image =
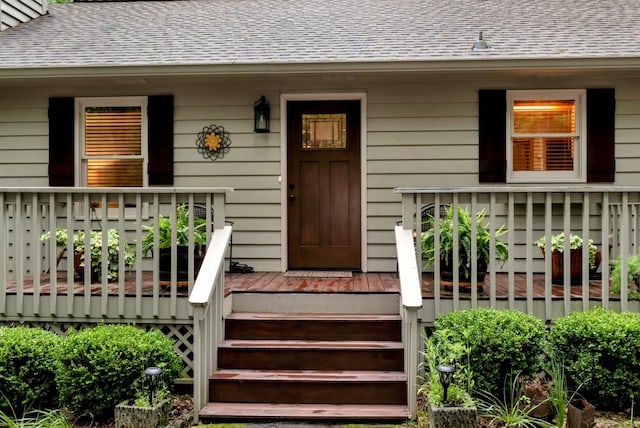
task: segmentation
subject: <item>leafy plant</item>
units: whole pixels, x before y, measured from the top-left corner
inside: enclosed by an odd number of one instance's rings
[[[107,230],[107,277],[109,281],[117,280],[119,273],[120,237],[118,230],[113,228]],[[90,231],[90,249],[91,267],[92,275],[97,278],[102,278],[102,249],[103,231]],[[73,234],[73,243],[74,253],[78,254],[80,258],[79,268],[84,268],[85,264],[84,260],[85,246],[85,235],[84,231],[78,231]],[[135,254],[130,248],[125,239],[124,241],[124,263],[127,270],[131,269],[135,261]],[[61,228],[56,230],[55,234],[56,238],[56,246],[62,248],[66,248],[68,237],[67,229]],[[45,241],[50,239],[50,230],[40,236],[41,241]]]
[[[418,394],[428,397],[430,402],[437,406],[442,406],[446,405],[464,407],[474,405],[470,393],[473,383],[467,364],[469,349],[461,343],[441,343],[441,346],[436,346],[433,341],[425,336],[425,348],[424,355],[427,372],[427,376],[426,381],[422,383],[418,390]],[[447,403],[444,402],[444,391],[439,378],[439,373],[436,367],[440,364],[445,364],[454,366],[456,370],[454,373],[453,380],[447,391]]]
[[[500,310],[480,308],[447,313],[435,322],[435,330],[432,337],[436,346],[447,342],[452,343],[461,342],[468,348],[468,364],[472,379],[474,392],[483,390],[495,395],[500,395],[503,384],[501,380],[506,378],[511,372],[536,373],[540,365],[540,352],[545,344],[546,330],[543,322],[531,315],[516,311]]]
[[[574,390],[579,386],[582,394],[587,397],[595,406],[603,408],[618,409],[630,402],[632,396],[640,390],[640,358],[640,314],[628,312],[619,313],[601,308],[596,308],[585,312],[573,312],[567,317],[557,320],[549,335],[551,355],[557,360],[565,362],[565,371],[569,388]]]
[[[628,256],[626,260],[627,266],[627,273],[628,277],[627,282],[629,288],[634,281],[640,288],[640,254]],[[622,269],[621,258],[617,258],[612,261],[611,281],[612,285],[611,291],[615,293],[621,293],[621,285]],[[637,297],[639,296],[638,291],[634,293],[630,293],[631,296]]]
[[[29,412],[23,416],[11,416],[1,411],[0,412],[0,426],[8,428],[72,428],[72,424],[67,419],[63,413],[59,410],[55,409],[56,410],[36,410]]]
[[[0,398],[0,411],[16,414],[20,417],[29,410],[55,408],[58,403],[58,392],[55,380],[55,371],[53,363],[58,357],[62,339],[54,333],[37,328],[15,327],[2,327],[0,331],[0,390],[3,394]]]
[[[547,383],[548,389],[548,400],[555,416],[555,423],[557,428],[564,428],[566,418],[568,405],[571,398],[569,394],[567,379],[565,374],[564,365],[551,358],[548,370],[551,375],[551,382]]]
[[[564,243],[565,237],[564,232],[557,234],[551,236],[551,251],[564,252]],[[589,239],[589,265],[591,269],[596,269],[596,258],[597,248],[594,244],[592,239]],[[571,250],[582,249],[584,241],[580,236],[574,234],[570,234],[569,246]],[[533,243],[538,246],[543,252],[546,250],[546,236],[541,237]]]
[[[207,237],[205,229],[206,225],[206,220],[202,218],[193,216],[194,227],[192,233],[189,232],[189,212],[185,203],[177,206],[176,217],[176,224],[177,246],[188,246],[190,236],[192,237],[197,253],[202,251],[207,242]],[[172,219],[159,214],[158,225],[158,231],[159,249],[171,248]],[[142,241],[142,249],[145,254],[149,252],[153,247],[155,234],[155,229],[154,225],[148,226],[144,225],[143,227],[147,232]]]
[[[67,406],[77,415],[90,414],[102,421],[112,416],[115,405],[136,395],[142,387],[145,367],[153,366],[160,367],[163,371],[161,387],[169,388],[183,366],[181,359],[174,351],[172,341],[156,330],[147,332],[134,326],[116,325],[102,325],[97,327],[71,332],[63,343],[56,374],[62,404]]]
[[[532,404],[529,400],[522,392],[521,380],[519,375],[510,375],[511,382],[503,388],[502,400],[495,395],[489,392],[482,392],[478,401],[479,414],[490,419],[489,425],[493,426],[499,422],[501,427],[510,428],[548,428],[553,427],[553,425],[532,415],[537,405]]]
[[[457,232],[459,249],[458,266],[467,278],[471,275],[472,229],[473,221],[476,225],[477,259],[478,271],[481,271],[481,266],[485,269],[489,265],[491,248],[490,243],[491,236],[489,228],[489,223],[485,223],[486,210],[481,210],[476,213],[474,218],[470,212],[466,209],[458,207],[458,228]],[[440,227],[440,262],[452,271],[454,238],[453,223],[454,212],[453,207],[448,206],[444,217],[435,219],[431,214],[427,221],[427,230],[422,233],[422,251],[426,258],[427,268],[435,263],[435,233],[434,222],[438,220]],[[508,247],[500,239],[495,239],[495,253],[498,261],[504,263],[508,257]],[[505,235],[507,231],[502,224],[494,233],[495,238]]]

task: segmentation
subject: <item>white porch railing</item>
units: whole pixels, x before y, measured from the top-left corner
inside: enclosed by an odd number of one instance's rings
[[[186,294],[191,291],[195,280],[193,231],[195,207],[206,212],[206,232],[209,239],[215,231],[224,227],[225,213],[225,194],[232,190],[227,188],[0,188],[0,317],[8,321],[32,318],[74,322],[85,320],[117,319],[121,322],[152,322],[160,320],[190,320],[193,310],[187,303]],[[100,278],[92,278],[90,262],[79,273],[74,266],[74,252],[73,235],[77,232],[84,232],[84,260],[91,260],[89,240],[91,231],[105,231],[115,228],[128,242],[135,255],[135,261],[130,271],[127,270],[123,239],[119,244],[117,260],[118,279],[110,282],[104,268]],[[189,213],[187,234],[189,238],[188,278],[183,289],[177,280],[177,253],[176,210],[179,204],[185,204]],[[160,214],[172,218],[170,279],[160,288],[158,221]],[[144,226],[152,226],[155,237],[151,254],[143,254],[141,242],[147,231]],[[67,243],[63,251],[57,248],[55,231],[66,228]],[[107,256],[108,238],[105,232],[102,238],[101,266],[107,266],[109,260]],[[51,231],[51,238],[41,241],[41,235]]]
[[[189,302],[194,309],[194,383],[193,387],[194,395],[194,419],[198,421],[200,411],[208,400],[208,377],[217,367],[217,352],[218,344],[223,338],[224,265],[224,254],[230,239],[232,230],[232,226],[226,226],[222,229],[216,229],[201,269],[189,298]]]
[[[417,415],[416,402],[418,368],[419,344],[420,339],[418,317],[418,311],[422,306],[421,287],[420,275],[415,255],[415,248],[413,242],[412,229],[401,226],[396,226],[395,231],[398,266],[401,285],[401,304],[402,328],[405,362],[405,370],[407,377],[407,401],[409,408],[409,413],[414,419]],[[402,222],[408,226],[411,222]]]
[[[592,186],[573,186],[569,189],[557,187],[490,187],[450,188],[399,188],[394,191],[402,195],[403,229],[411,229],[418,266],[425,266],[420,243],[423,207],[429,204],[431,213],[439,213],[442,206],[452,206],[454,215],[454,236],[457,235],[457,208],[468,208],[472,214],[485,209],[491,237],[491,251],[487,277],[481,294],[477,281],[477,261],[472,257],[471,287],[468,293],[461,290],[458,271],[454,269],[451,293],[443,297],[439,262],[430,268],[433,272],[433,295],[420,313],[423,322],[431,322],[447,311],[485,306],[516,309],[531,313],[547,321],[566,315],[572,311],[598,306],[623,311],[640,309],[637,299],[629,299],[630,285],[627,276],[627,257],[640,252],[639,218],[640,187]],[[549,243],[552,235],[560,233],[579,235],[586,241],[592,238],[602,256],[599,273],[602,279],[589,278],[588,246],[582,246],[582,282],[578,285],[571,285],[569,269],[565,269],[562,285],[552,284],[552,265],[550,251],[543,255],[533,242],[544,236]],[[509,247],[508,261],[501,267],[496,263],[495,244],[495,232],[504,224],[508,232],[500,238]],[[622,269],[620,294],[612,294],[610,290],[610,264],[614,257],[620,257]],[[563,257],[565,267],[570,265],[570,252],[567,241]],[[534,276],[538,293],[541,286],[539,277],[544,279],[543,295],[534,294]],[[453,266],[458,266],[459,251],[454,243]],[[506,283],[506,292],[498,293],[498,277],[502,284]],[[440,260],[441,249],[435,245],[435,260]],[[435,243],[439,242],[440,228],[435,226]],[[472,254],[477,254],[476,240],[472,238]],[[401,276],[401,283],[408,281]],[[478,233],[474,226],[472,234]]]

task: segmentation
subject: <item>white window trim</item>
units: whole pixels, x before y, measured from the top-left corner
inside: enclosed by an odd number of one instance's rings
[[[75,99],[75,134],[74,157],[75,161],[74,170],[76,187],[87,187],[86,174],[83,167],[85,138],[84,125],[84,112],[86,107],[120,107],[124,106],[141,107],[141,155],[143,159],[143,187],[148,187],[148,116],[147,112],[148,100],[147,96],[138,96],[134,97],[80,97]],[[82,203],[74,203],[74,215],[76,219],[81,220],[84,218]],[[119,218],[119,208],[107,208],[107,215],[109,220],[114,220]],[[125,219],[135,219],[136,215],[134,207],[125,207]],[[142,212],[143,219],[149,219],[149,214],[148,203],[143,203]],[[97,208],[94,212],[98,220],[102,218],[102,210]]]
[[[587,181],[587,170],[586,165],[587,143],[586,102],[586,89],[560,89],[558,90],[515,90],[507,91],[507,113],[506,148],[507,174],[507,183],[582,183]],[[573,171],[513,171],[513,106],[515,100],[545,100],[547,99],[573,99],[576,103],[576,129],[577,135],[574,146],[575,154]]]

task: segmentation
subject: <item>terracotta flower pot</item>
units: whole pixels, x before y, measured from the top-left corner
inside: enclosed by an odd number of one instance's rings
[[[582,285],[582,249],[572,249],[570,252],[570,285]],[[560,284],[560,285],[564,283],[564,253],[556,250],[552,252],[552,284]],[[589,269],[589,274],[591,275],[595,273],[599,266],[601,261],[601,253],[598,251],[595,256],[595,267]]]

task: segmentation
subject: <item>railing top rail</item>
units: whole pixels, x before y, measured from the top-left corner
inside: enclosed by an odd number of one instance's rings
[[[211,300],[212,295],[215,288],[215,281],[221,273],[224,268],[224,254],[232,232],[232,226],[227,225],[222,229],[217,229],[214,233],[207,251],[201,268],[189,297],[189,303],[194,306],[206,306]]]
[[[606,186],[602,185],[594,186],[590,185],[574,184],[567,186],[567,184],[557,184],[559,185],[539,186],[529,186],[525,185],[519,186],[480,186],[458,187],[404,187],[394,188],[394,193],[404,194],[409,193],[449,193],[447,194],[455,193],[459,194],[464,193],[509,193],[548,192],[561,192],[580,193],[591,192],[595,193],[600,192],[640,192],[640,186]]]
[[[212,193],[231,193],[235,189],[228,187],[0,187],[0,192],[5,193],[53,193],[57,194],[64,193],[81,193],[100,194],[104,193],[119,194],[139,193],[146,194],[176,194],[193,193],[197,194]]]
[[[417,261],[415,256],[413,240],[413,231],[410,229],[405,229],[401,226],[395,226],[396,245],[398,254],[398,268],[400,279],[402,305],[406,308],[418,309],[422,307],[422,301],[420,275],[417,265]]]

